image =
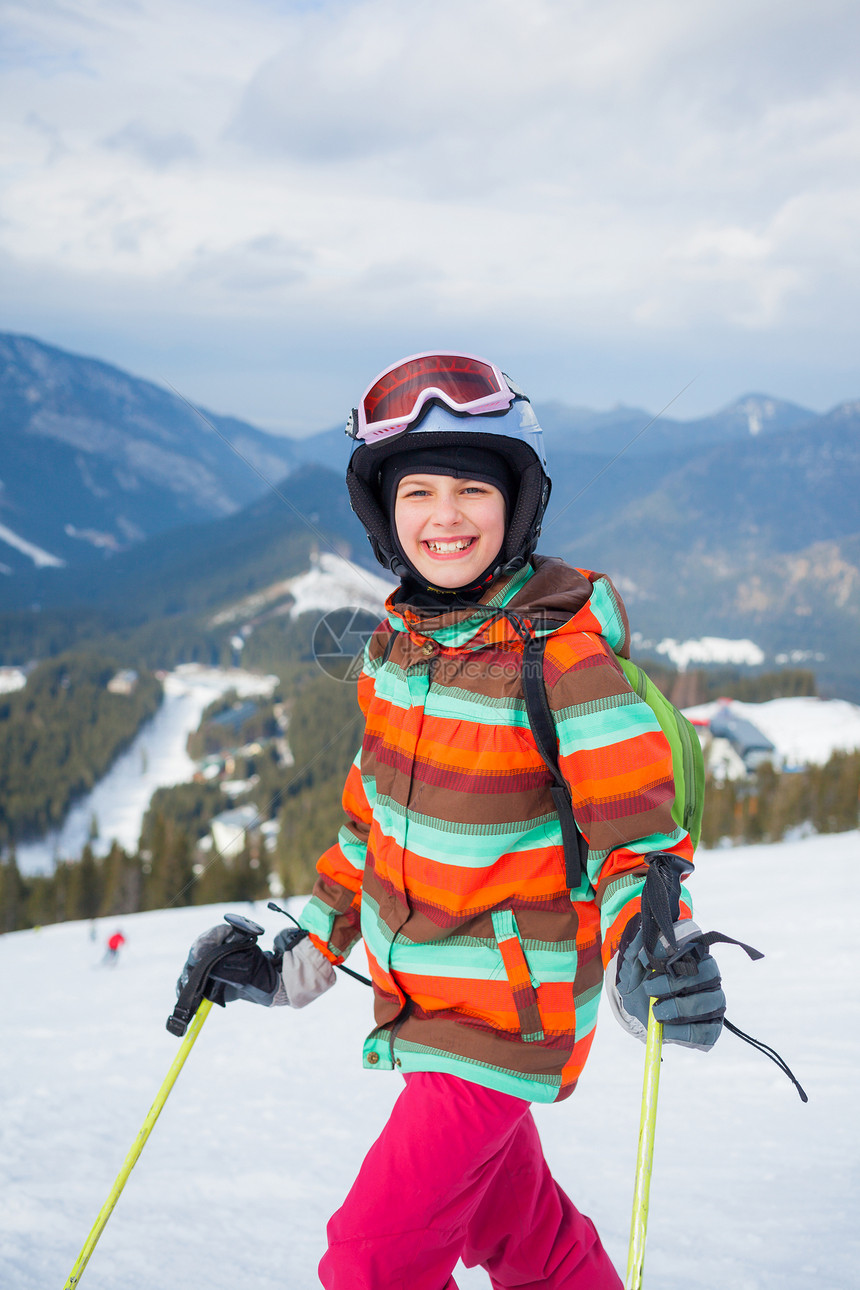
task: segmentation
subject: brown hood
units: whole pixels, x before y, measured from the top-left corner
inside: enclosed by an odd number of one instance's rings
[[[397,617],[417,642],[430,636],[443,645],[473,649],[492,642],[499,643],[504,639],[516,640],[518,634],[505,616],[510,610],[527,619],[538,634],[560,630],[589,632],[603,635],[613,650],[623,657],[629,657],[629,627],[623,603],[609,578],[597,572],[576,569],[557,557],[534,556],[532,560],[533,573],[502,610],[495,610],[482,627],[479,607],[437,612],[396,603],[397,591],[387,601],[388,613]],[[467,622],[473,628],[468,637],[453,639],[450,633]],[[499,595],[503,582],[487,593],[481,605]],[[399,624],[390,617],[393,627]]]

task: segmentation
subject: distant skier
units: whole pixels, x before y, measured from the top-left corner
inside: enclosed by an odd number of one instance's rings
[[[126,943],[126,939],[120,930],[116,930],[109,938],[106,945],[106,949],[102,964],[116,966],[119,958],[119,952],[122,946]]]
[[[692,842],[670,815],[675,793],[670,746],[651,709],[628,684],[615,657],[628,654],[629,630],[623,605],[608,577],[533,554],[549,494],[540,427],[528,400],[495,365],[468,355],[429,353],[395,363],[372,383],[347,427],[356,441],[347,476],[352,506],[367,530],[377,559],[401,579],[366,649],[357,694],[365,720],[364,741],[344,787],[345,827],[317,864],[319,876],[299,930],[279,933],[272,955],[253,946],[222,959],[213,970],[221,998],[302,1007],[335,984],[335,966],[363,936],[374,986],[376,1024],[363,1048],[366,1070],[399,1070],[407,1083],[341,1208],[331,1220],[319,1277],[327,1290],[457,1290],[452,1274],[458,1261],[487,1270],[493,1286],[571,1290],[620,1290],[621,1282],[592,1225],[553,1181],[529,1106],[563,1100],[573,1093],[591,1048],[604,974],[615,1013],[626,1029],[643,1037],[652,995],[668,1041],[707,1051],[720,1034],[725,1005],[715,961],[705,950],[690,957],[682,991],[671,973],[651,973],[640,926],[640,898],[652,856],[663,852],[681,874],[691,872]],[[578,828],[588,845],[586,871],[570,885],[550,774],[536,749],[523,694],[524,649],[538,637],[546,639],[544,681]],[[185,971],[212,953],[231,931],[223,925],[195,941]],[[684,891],[675,932],[680,942],[698,932]],[[583,1186],[600,1161],[581,1167]]]

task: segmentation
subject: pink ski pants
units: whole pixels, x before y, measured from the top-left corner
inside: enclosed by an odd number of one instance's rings
[[[485,1268],[495,1290],[621,1290],[622,1285],[589,1219],[581,1215],[550,1175],[528,1102],[442,1073],[423,1072],[405,1075],[406,1084],[381,1135],[372,1146],[345,1201],[328,1225],[329,1248],[320,1265],[320,1279],[326,1290],[458,1290],[452,1274],[458,1260]]]

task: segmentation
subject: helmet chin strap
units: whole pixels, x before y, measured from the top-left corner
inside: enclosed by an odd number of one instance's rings
[[[395,526],[391,524],[391,537],[395,550],[389,560],[389,569],[403,581],[408,579],[417,585],[423,593],[438,598],[444,603],[455,604],[458,597],[478,592],[482,595],[501,575],[522,567],[524,561],[516,557],[506,563],[501,560],[503,546],[496,554],[492,563],[470,584],[453,588],[439,587],[432,583],[409,560],[402,548]]]

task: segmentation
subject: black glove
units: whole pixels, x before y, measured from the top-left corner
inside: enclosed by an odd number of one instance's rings
[[[213,966],[204,990],[205,997],[222,1006],[239,999],[268,1007],[285,1005],[300,1009],[335,984],[336,976],[332,964],[310,941],[304,928],[287,928],[277,934],[272,952],[263,951],[255,944],[244,945],[227,955]],[[177,984],[178,996],[198,962],[209,955],[214,948],[223,944],[232,931],[229,925],[221,925],[210,929],[195,940]]]
[[[618,953],[614,995],[610,992],[611,1001],[622,1025],[643,1039],[647,1029],[650,999],[655,998],[654,1015],[664,1026],[663,1037],[666,1042],[707,1051],[716,1043],[722,1028],[726,1005],[717,963],[708,951],[698,925],[688,919],[673,923],[678,949],[671,949],[665,937],[660,936],[650,961],[645,946],[638,914],[626,928]]]
[[[204,989],[204,996],[220,1006],[239,999],[271,1007],[281,986],[280,969],[280,957],[263,952],[255,943],[241,946],[215,964]],[[221,945],[234,931],[229,925],[222,924],[208,930],[195,940],[177,984],[177,996],[186,983],[194,967],[216,947]]]

